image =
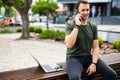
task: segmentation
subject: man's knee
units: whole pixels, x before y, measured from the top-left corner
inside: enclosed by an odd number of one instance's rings
[[[69,79],[71,80],[79,80],[81,79],[77,76],[74,76]]]
[[[108,76],[114,79],[118,78],[117,77],[117,73],[114,71],[110,73],[107,73],[110,75]]]
[[[75,75],[69,76],[69,80],[81,80],[80,77],[80,75],[76,74],[77,75],[73,74]]]
[[[106,73],[106,77],[105,75],[106,79],[112,80],[116,80],[117,76],[117,73],[115,71],[111,71],[113,72]]]

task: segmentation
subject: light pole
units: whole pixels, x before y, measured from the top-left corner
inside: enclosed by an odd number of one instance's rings
[[[47,29],[49,29],[49,25],[48,21],[49,17],[48,14],[49,16],[49,0],[47,0],[47,5],[48,3],[47,10],[47,21],[46,26],[47,24]]]

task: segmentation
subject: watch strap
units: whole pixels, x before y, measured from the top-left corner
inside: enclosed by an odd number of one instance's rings
[[[75,27],[73,27],[79,29],[79,25],[75,25]]]
[[[93,62],[91,63],[97,65],[97,63],[95,62]]]

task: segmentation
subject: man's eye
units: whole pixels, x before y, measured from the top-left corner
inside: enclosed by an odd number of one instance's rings
[[[82,11],[84,12],[86,10],[83,9]]]
[[[86,9],[86,11],[89,11],[89,9]]]

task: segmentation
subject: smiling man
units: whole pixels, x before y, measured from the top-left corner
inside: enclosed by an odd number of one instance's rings
[[[107,65],[100,59],[99,58],[99,48],[97,26],[88,20],[90,12],[90,4],[85,0],[80,0],[78,3],[76,8],[79,13],[78,13],[73,21],[68,21],[70,22],[66,23],[66,33],[65,44],[67,48],[67,60],[66,58],[67,71],[69,78],[69,80],[81,80],[81,75],[83,68],[85,68],[87,69],[86,72],[88,75],[88,76],[96,72],[100,73],[103,77],[104,80],[116,80],[116,73],[111,67]]]

